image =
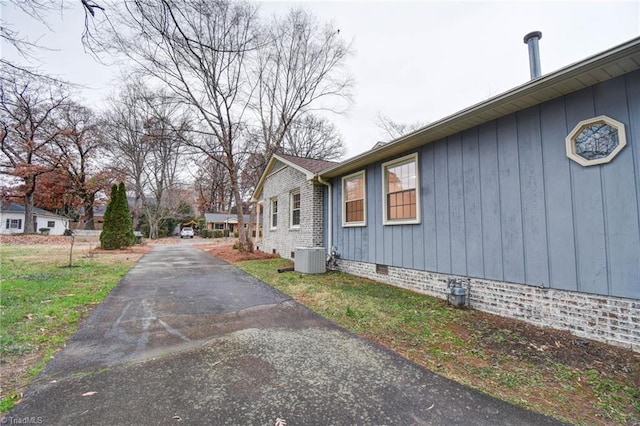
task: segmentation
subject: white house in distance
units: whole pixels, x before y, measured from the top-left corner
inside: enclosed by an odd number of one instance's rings
[[[2,203],[0,206],[0,234],[9,234],[24,233],[25,209],[23,205],[12,203]],[[34,207],[32,212],[33,214],[32,218],[36,232],[43,228],[49,228],[49,235],[63,235],[69,224],[69,219],[40,208]]]

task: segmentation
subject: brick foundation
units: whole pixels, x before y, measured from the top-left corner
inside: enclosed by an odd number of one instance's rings
[[[603,296],[503,282],[448,275],[438,273],[387,266],[388,275],[376,273],[376,264],[339,259],[338,268],[342,271],[443,299],[447,299],[449,278],[458,278],[468,290],[470,308],[524,321],[539,326],[567,330],[576,336],[594,340],[640,352],[640,300]]]

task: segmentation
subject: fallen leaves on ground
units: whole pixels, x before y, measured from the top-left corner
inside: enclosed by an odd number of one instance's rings
[[[230,263],[233,263],[248,260],[256,260],[274,258],[280,257],[277,255],[254,250],[252,253],[245,253],[233,248],[234,242],[228,242],[219,244],[211,245],[207,244],[197,245],[196,247],[200,248]]]

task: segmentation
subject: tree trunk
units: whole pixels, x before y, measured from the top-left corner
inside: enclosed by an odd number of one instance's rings
[[[73,257],[73,249],[75,238],[75,237],[72,232],[71,236],[71,240],[69,256],[69,265],[67,266],[72,267],[73,265],[72,261]]]
[[[148,217],[149,227],[149,238],[153,240],[154,239],[158,239],[158,222],[149,218]]]
[[[24,224],[24,233],[28,234],[32,234],[36,232],[35,227],[33,220],[33,209],[35,186],[35,176],[25,177],[25,187],[27,188],[25,193],[24,200],[25,215]]]
[[[142,210],[142,200],[140,194],[136,188],[134,204],[132,211],[132,225],[134,230],[139,231],[140,225],[140,213]]]
[[[95,193],[90,194],[86,194],[83,198],[83,208],[85,213],[85,217],[84,230],[94,230],[95,228],[93,207],[95,199]]]
[[[250,238],[254,238],[254,241],[258,241],[259,237],[258,233],[259,231],[257,225],[255,231],[255,237],[252,232],[253,231],[251,231],[256,222],[256,218],[258,207],[257,203],[254,204],[255,208],[251,212],[249,218],[249,222],[247,228],[247,234]]]
[[[233,174],[231,176],[231,183],[237,210],[238,232],[238,239],[239,237],[238,245],[239,251],[245,253],[249,253],[253,252],[253,242],[244,227],[244,215],[243,202],[240,193],[237,177]]]

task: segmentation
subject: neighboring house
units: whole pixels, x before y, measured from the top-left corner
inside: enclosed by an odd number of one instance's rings
[[[218,230],[223,231],[228,230],[231,235],[238,230],[238,225],[237,214],[227,213],[205,213],[205,219],[208,230]],[[255,236],[256,223],[250,223],[250,215],[243,215],[244,227],[246,230],[250,225],[254,238]]]
[[[254,193],[254,199],[259,201],[257,211],[263,211],[263,239],[256,242],[256,247],[262,251],[280,254],[283,257],[294,258],[296,247],[318,247],[323,245],[324,237],[323,227],[326,208],[323,201],[323,186],[315,177],[318,172],[338,163],[327,161],[310,159],[281,154],[274,154],[267,165]]]
[[[329,214],[302,244],[312,246],[337,247],[340,270],[443,298],[447,296],[449,283],[458,280],[468,289],[470,307],[544,326],[569,330],[576,335],[628,347],[640,353],[640,147],[640,37],[619,46],[533,80],[398,139],[323,170],[283,179],[273,168],[266,171],[253,198],[264,204],[267,219],[271,200],[289,200],[292,188],[326,181],[330,185],[317,193]],[[267,232],[264,247],[288,256],[292,243],[275,239],[267,246]],[[278,207],[278,222],[287,224],[292,218],[288,207]]]
[[[102,230],[104,222],[104,215],[106,212],[107,203],[103,203],[101,204],[94,204],[93,208],[93,212],[94,230]],[[72,228],[77,229],[84,229],[86,220],[85,211],[82,206],[79,211],[79,215],[78,220],[71,224]],[[128,195],[127,200],[130,211],[132,211],[134,207],[135,203],[135,198]],[[179,228],[177,232],[179,233]]]
[[[23,205],[12,203],[4,203],[0,205],[0,224],[1,228],[0,233],[5,234],[24,233],[25,209]],[[35,232],[41,232],[40,229],[47,228],[50,235],[63,235],[69,224],[69,220],[64,217],[42,209],[34,207],[32,211],[32,218],[34,225]]]
[[[106,211],[106,204],[102,204],[98,205],[93,205],[93,214],[94,230],[102,230],[104,221],[104,215]],[[84,229],[86,220],[85,211],[82,207],[79,212],[79,216],[77,221],[72,223],[72,227],[75,229]]]

